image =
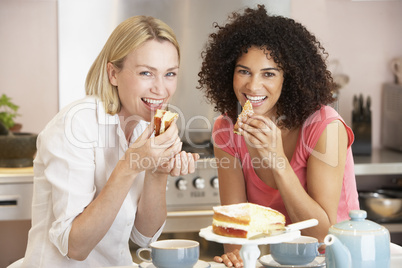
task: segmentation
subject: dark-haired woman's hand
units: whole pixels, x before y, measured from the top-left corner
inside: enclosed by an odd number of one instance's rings
[[[227,253],[226,253],[221,256],[215,256],[214,259],[215,262],[223,263],[228,267],[234,267],[238,268],[243,267],[243,262],[240,256],[239,249],[235,249],[234,251]]]
[[[241,133],[244,137],[246,142],[251,150],[255,152],[261,160],[260,164],[267,168],[274,168],[279,163],[281,163],[279,157],[285,157],[282,141],[282,133],[280,128],[271,120],[268,117],[254,114],[249,118],[239,124]]]

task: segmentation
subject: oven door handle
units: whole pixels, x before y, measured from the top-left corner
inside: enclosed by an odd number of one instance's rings
[[[167,213],[167,217],[177,217],[175,218],[186,217],[203,216],[213,216],[214,213],[213,210],[201,210],[197,211],[177,211],[169,212]]]

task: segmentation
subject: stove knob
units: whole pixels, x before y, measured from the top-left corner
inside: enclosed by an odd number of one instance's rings
[[[215,189],[219,189],[219,181],[217,176],[213,177],[210,181],[211,186]]]
[[[204,189],[205,187],[205,179],[204,179],[201,177],[197,177],[193,180],[193,184],[196,189]]]
[[[187,190],[187,181],[185,179],[181,178],[179,178],[176,182],[176,186],[178,190],[184,191]]]

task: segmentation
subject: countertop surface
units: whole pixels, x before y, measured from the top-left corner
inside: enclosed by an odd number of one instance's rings
[[[0,184],[21,183],[31,183],[32,185],[33,179],[33,167],[26,167],[22,168],[0,168]]]
[[[355,175],[381,175],[402,174],[402,152],[386,149],[374,149],[371,155],[363,156],[358,155],[354,156],[355,168]]]
[[[29,175],[33,175],[33,168],[31,165],[31,167],[13,168],[5,168],[1,167],[0,170],[0,176],[20,175],[28,174]]]
[[[362,155],[358,155],[354,156],[355,168],[355,175],[377,175],[398,174],[402,174],[402,152],[386,149],[373,149],[372,154],[366,156]],[[33,167],[25,167],[23,168],[0,168],[0,179],[7,177],[26,177],[33,176]]]
[[[398,268],[402,267],[402,254],[400,255],[391,257],[391,264],[390,268]],[[210,264],[210,268],[225,268],[227,267],[223,264],[214,262],[207,262]],[[126,266],[110,267],[107,268],[131,268],[135,267],[139,268],[143,268],[143,266],[140,266],[136,264],[132,265],[134,266]],[[257,261],[256,268],[264,268],[264,267],[261,263]],[[152,267],[153,268],[155,267],[151,265],[147,265],[151,268]],[[145,266],[145,267],[149,268],[146,266]]]
[[[390,247],[391,251],[391,263],[390,268],[398,268],[402,267],[402,246],[401,246],[391,243]],[[131,268],[135,267],[140,268],[146,267],[153,268],[154,266],[150,264],[142,263],[140,265],[136,264],[133,264],[133,266],[119,266],[119,268]],[[210,264],[210,268],[223,268],[227,267],[223,264],[219,263],[213,262],[207,262]],[[256,268],[264,268],[264,266],[258,261],[257,260]],[[110,268],[118,268],[116,267],[107,267]]]

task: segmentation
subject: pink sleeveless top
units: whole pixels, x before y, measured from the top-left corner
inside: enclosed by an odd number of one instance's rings
[[[350,210],[359,209],[358,196],[354,171],[354,164],[351,146],[354,140],[354,136],[351,128],[347,126],[339,114],[331,106],[322,106],[322,108],[310,116],[303,125],[299,133],[296,148],[291,160],[290,164],[305,190],[307,190],[307,182],[306,175],[308,159],[322,133],[328,124],[334,120],[340,120],[345,126],[348,136],[348,140],[347,156],[340,200],[338,205],[337,222],[348,220],[349,218],[348,214]],[[279,191],[270,187],[260,180],[255,172],[243,137],[233,133],[233,124],[228,117],[221,115],[214,124],[213,135],[215,146],[235,157],[239,158],[242,164],[243,173],[246,185],[247,196],[248,202],[250,202],[270,207],[281,212],[285,215],[287,224],[291,223]]]

